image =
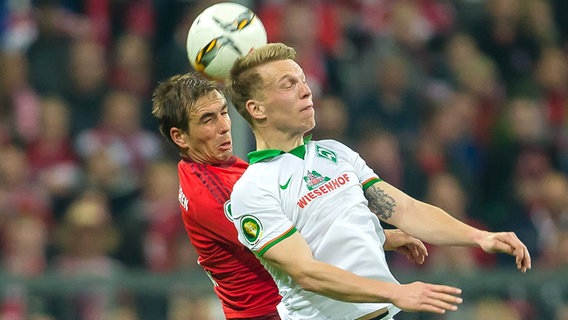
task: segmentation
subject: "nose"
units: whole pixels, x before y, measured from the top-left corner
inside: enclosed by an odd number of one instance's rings
[[[228,115],[224,117],[220,117],[219,125],[219,129],[221,133],[222,134],[226,133],[230,130],[231,126],[231,120],[229,116]]]
[[[305,82],[300,82],[301,86],[300,92],[301,98],[307,98],[311,97],[312,93],[311,89],[308,84],[307,81],[303,81]]]

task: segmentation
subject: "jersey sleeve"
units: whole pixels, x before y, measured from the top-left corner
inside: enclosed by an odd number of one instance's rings
[[[293,224],[283,212],[275,194],[265,186],[252,179],[247,179],[247,177],[243,177],[235,185],[231,197],[231,214],[238,233],[238,237],[239,241],[253,252],[260,257],[274,245],[292,235],[296,230]]]

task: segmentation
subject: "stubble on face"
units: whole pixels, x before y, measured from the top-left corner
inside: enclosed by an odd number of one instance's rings
[[[190,128],[188,136],[188,142],[189,148],[188,153],[192,160],[201,163],[217,164],[227,161],[233,154],[231,131],[231,122],[228,113],[228,107],[225,99],[222,94],[217,91],[213,91],[206,96],[200,98],[190,112],[191,114],[190,119]]]

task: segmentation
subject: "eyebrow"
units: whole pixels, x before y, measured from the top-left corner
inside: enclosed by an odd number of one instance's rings
[[[198,121],[201,122],[205,119],[209,117],[213,117],[217,112],[217,111],[213,112],[207,112],[203,114],[199,117]],[[219,111],[227,110],[228,108],[228,106],[226,102],[221,109]]]
[[[290,81],[295,79],[298,77],[294,74],[290,73],[286,73],[281,77],[277,79],[276,78],[275,84],[279,84],[283,82],[284,81]],[[305,75],[299,77],[300,79],[305,78]]]

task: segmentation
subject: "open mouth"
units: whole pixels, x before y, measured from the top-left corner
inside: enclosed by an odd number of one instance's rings
[[[219,145],[219,148],[223,150],[226,150],[231,149],[232,145],[231,141],[229,141],[224,143],[223,143]]]

